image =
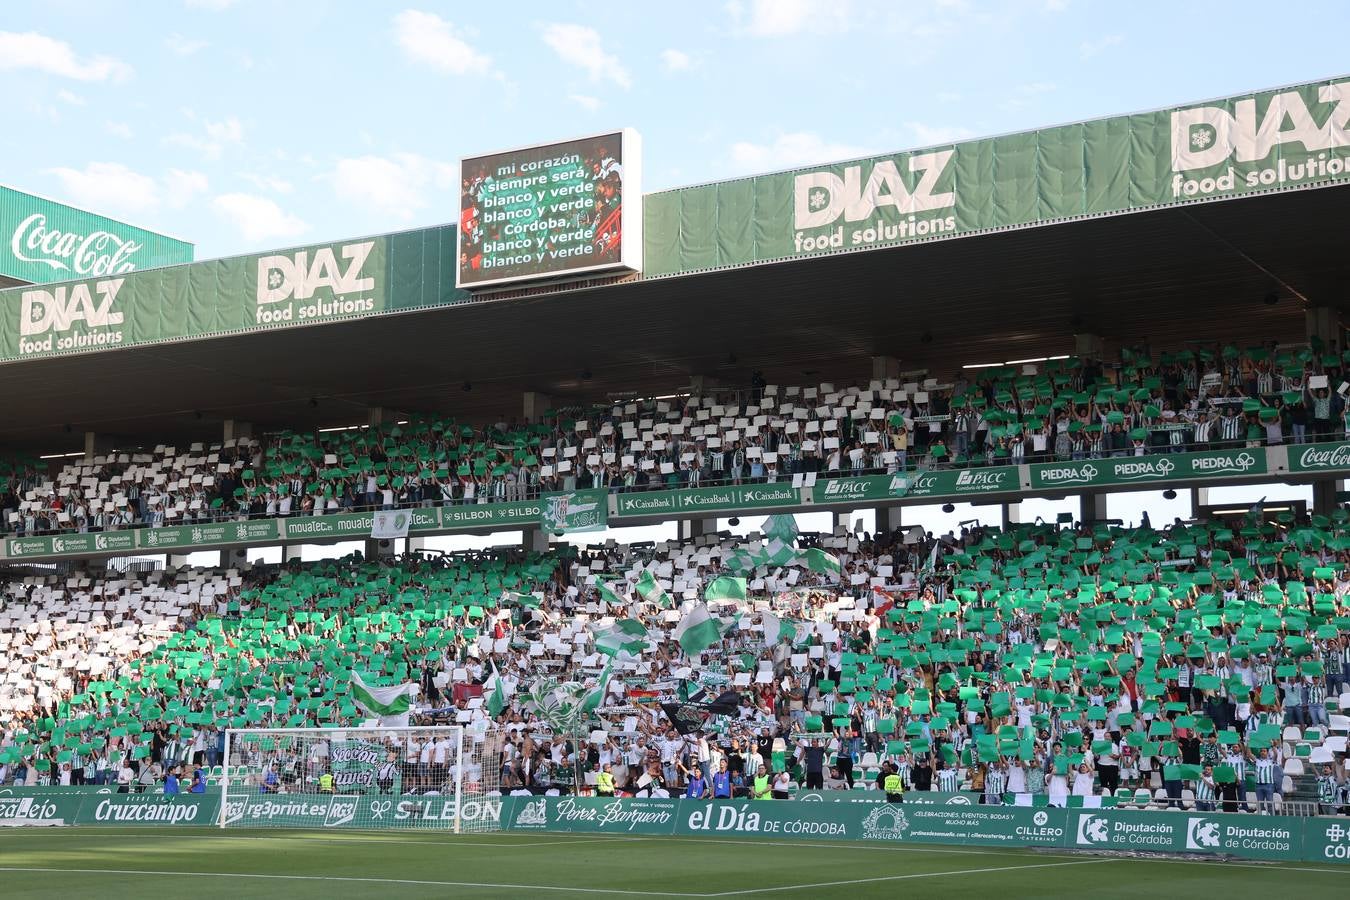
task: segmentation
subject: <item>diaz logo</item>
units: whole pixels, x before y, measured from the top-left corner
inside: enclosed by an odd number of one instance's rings
[[[1211,849],[1219,847],[1221,843],[1221,827],[1219,822],[1206,819],[1192,819],[1187,823],[1186,844],[1187,849]]]
[[[862,839],[895,840],[902,840],[908,827],[907,817],[901,807],[889,804],[876,807],[862,822]]]
[[[525,803],[517,814],[514,822],[515,826],[543,827],[548,824],[547,813],[547,805],[545,800],[539,800]]]
[[[256,322],[260,324],[324,318],[372,311],[376,303],[372,297],[355,296],[375,290],[376,278],[362,273],[375,245],[374,240],[340,246],[340,254],[346,265],[340,263],[333,249],[329,247],[298,251],[290,256],[276,255],[260,257],[257,262]],[[271,306],[293,299],[303,305]],[[315,302],[309,303],[322,288],[328,293]]]
[[[1241,163],[1263,160],[1276,148],[1288,144],[1298,144],[1307,151],[1327,150],[1350,145],[1350,81],[1317,87],[1317,98],[1320,104],[1335,104],[1331,109],[1319,109],[1315,119],[1299,90],[1283,92],[1268,98],[1263,115],[1258,120],[1256,99],[1250,98],[1234,101],[1232,112],[1217,106],[1202,106],[1171,113],[1172,170],[1178,172],[1210,167],[1232,158]],[[1324,121],[1317,125],[1316,117]]]
[[[1110,839],[1109,821],[1104,816],[1087,814],[1080,814],[1077,829],[1077,843],[1081,845],[1091,845],[1108,843]]]
[[[794,183],[794,244],[796,252],[863,246],[874,243],[916,238],[956,229],[955,216],[924,217],[913,214],[949,208],[956,204],[956,192],[937,189],[955,151],[948,149],[885,159],[872,163],[865,183],[862,177],[863,165],[846,166],[841,177],[832,171],[817,171],[796,175]],[[816,234],[805,233],[832,225],[842,216],[846,223],[867,223],[846,233],[844,225]],[[906,170],[905,177],[900,174],[902,164]]]
[[[89,283],[85,282],[45,289],[25,290],[21,296],[19,352],[27,354],[89,348],[123,343],[122,331],[115,327],[123,324],[124,314],[116,308],[115,301],[125,282],[124,277]],[[69,334],[80,322],[83,328]]]

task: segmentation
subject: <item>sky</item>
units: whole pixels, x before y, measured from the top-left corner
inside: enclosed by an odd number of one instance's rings
[[[1089,2],[1085,0],[742,0],[654,4],[375,2],[243,0],[6,0],[0,20],[0,94],[8,99],[8,121],[0,133],[1,182],[193,241],[200,259],[433,225],[455,220],[457,164],[460,157],[631,127],[643,135],[644,190],[648,191],[1187,103],[1345,74],[1350,4],[1322,4],[1289,14],[1267,3]],[[1189,497],[1175,502],[1142,493],[1114,498],[1109,514],[1134,523],[1147,508],[1156,522],[1190,514]],[[934,506],[905,514],[940,533],[971,517],[995,522],[998,508],[961,506],[949,515]],[[1225,500],[1249,502],[1264,494],[1304,497],[1305,488],[1248,486]],[[444,549],[520,539],[515,531],[494,537],[434,539]],[[1063,503],[1030,500],[1022,506],[1023,521],[1069,509]],[[629,540],[675,536],[671,525],[645,533],[615,532]],[[828,528],[827,516],[804,517],[803,528]],[[748,516],[736,530],[752,530],[762,519]]]
[[[0,22],[0,86],[10,108],[0,139],[4,183],[191,240],[205,258],[438,224],[455,219],[457,161],[464,156],[631,126],[642,134],[646,191],[1160,107],[1343,74],[1350,4],[1321,4],[1287,15],[1269,4],[978,0],[743,0],[654,4],[374,2],[243,0],[6,0]]]

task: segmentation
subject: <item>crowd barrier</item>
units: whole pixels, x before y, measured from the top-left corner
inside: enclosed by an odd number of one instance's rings
[[[988,806],[951,801],[940,803],[823,802],[820,798],[782,801],[525,797],[467,798],[459,808],[453,796],[368,794],[364,795],[250,794],[229,797],[223,816],[226,825],[329,829],[450,829],[456,817],[514,832],[570,832],[624,835],[817,841],[821,840],[1152,852],[1230,856],[1257,860],[1350,862],[1350,820],[1337,817],[1306,818],[1241,814]],[[12,788],[0,792],[0,821],[85,825],[213,825],[221,823],[221,794],[110,794],[101,789]]]

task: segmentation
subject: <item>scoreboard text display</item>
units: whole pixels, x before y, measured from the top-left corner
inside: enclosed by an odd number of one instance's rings
[[[641,269],[641,195],[639,175],[640,147],[638,135],[629,128],[619,132],[470,158],[461,161],[461,208],[458,232],[457,286],[470,289],[515,282],[563,278],[587,272],[621,269]]]

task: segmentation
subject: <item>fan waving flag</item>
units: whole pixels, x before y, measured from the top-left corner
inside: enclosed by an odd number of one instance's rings
[[[485,686],[485,692],[487,696],[487,708],[490,715],[495,721],[506,707],[506,699],[503,682],[494,662],[490,681]]]
[[[771,647],[777,644],[782,633],[782,622],[777,616],[767,612],[763,612],[761,616],[764,634],[764,646]]]
[[[841,571],[841,564],[839,559],[818,548],[813,547],[806,550],[804,557],[808,567],[812,572],[832,574],[838,576]]]
[[[705,594],[705,600],[746,600],[746,579],[742,577],[735,577],[723,576],[715,579],[706,587]]]
[[[653,574],[649,571],[644,571],[635,586],[636,591],[645,601],[650,602],[662,607],[672,606],[672,599],[669,595],[656,580]]]
[[[799,534],[799,530],[794,516],[785,514],[769,516],[761,528],[762,534],[771,541],[776,540],[786,544],[791,545]]]
[[[356,704],[372,716],[380,718],[382,725],[406,726],[411,706],[410,696],[416,685],[410,682],[387,686],[376,686],[369,684],[357,671],[352,671],[350,676],[352,697]]]
[[[602,629],[598,628],[593,631],[596,651],[611,657],[616,657],[623,653],[635,656],[639,655],[647,646],[648,634],[646,627],[639,621],[634,619],[619,619],[612,626]]]
[[[624,606],[629,602],[627,598],[623,597],[612,588],[620,584],[619,580],[606,581],[600,580],[596,585],[601,596],[605,601],[613,605]]]
[[[699,604],[689,611],[680,621],[673,635],[685,653],[691,656],[696,655],[719,641],[721,636],[718,620],[712,617],[706,605]]]

